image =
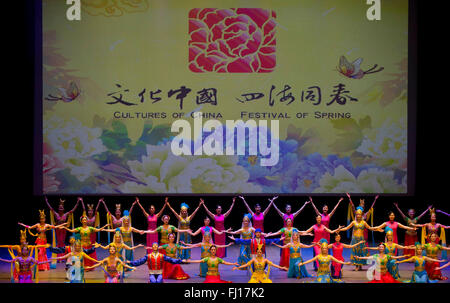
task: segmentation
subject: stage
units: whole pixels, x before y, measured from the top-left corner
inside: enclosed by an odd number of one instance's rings
[[[66,283],[65,263],[58,263],[57,268],[49,271],[39,271],[39,283]],[[250,278],[249,272],[242,270],[232,270],[232,266],[220,265],[219,270],[222,279],[230,281],[234,283],[247,283]],[[370,266],[365,266],[362,271],[353,271],[354,266],[343,266],[343,281],[349,283],[364,283],[368,281],[366,277],[366,270]],[[199,270],[199,264],[183,264],[182,266],[185,272],[191,276],[188,280],[174,280],[166,279],[164,283],[202,283],[205,279],[198,276]],[[314,280],[314,278],[305,278],[301,279],[287,278],[287,272],[272,267],[270,270],[270,279],[275,283],[303,283]],[[146,264],[140,266],[133,272],[128,272],[124,283],[148,283],[148,269]],[[100,268],[93,271],[85,273],[86,283],[104,283],[104,273]],[[412,263],[399,264],[399,269],[401,280],[410,280],[414,268]],[[10,283],[10,264],[2,262],[0,264],[0,283]],[[229,262],[236,262],[239,252],[239,245],[233,245],[227,248],[227,256],[223,259]],[[268,259],[278,264],[280,257],[280,249],[270,245],[266,250]],[[305,261],[312,258],[313,249],[302,249],[302,255]],[[135,259],[143,257],[146,253],[144,248],[136,248],[134,255]],[[191,250],[191,255],[193,260],[200,259],[200,248],[195,248]],[[97,249],[97,254],[100,259],[107,257],[107,251],[102,249]],[[344,257],[347,262],[350,258],[351,249],[345,249],[344,253]],[[312,263],[306,265],[308,272],[313,276],[315,276]],[[441,271],[444,276],[450,277],[450,266]],[[5,249],[1,249],[0,251],[3,258],[10,259]],[[450,280],[439,281],[436,283],[448,283]]]

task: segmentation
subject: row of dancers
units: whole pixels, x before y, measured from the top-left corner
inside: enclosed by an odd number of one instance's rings
[[[68,279],[72,282],[84,282],[84,272],[99,267],[104,270],[106,282],[116,282],[124,279],[125,271],[148,262],[150,282],[160,282],[164,279],[188,279],[189,275],[184,272],[180,264],[185,263],[200,263],[200,276],[205,277],[207,282],[222,281],[218,272],[218,264],[235,265],[235,269],[251,268],[253,273],[250,282],[270,282],[266,268],[271,266],[288,271],[288,277],[297,278],[310,277],[304,264],[313,263],[317,273],[316,282],[342,282],[342,265],[354,265],[357,272],[370,260],[376,262],[379,274],[375,275],[374,281],[389,282],[400,281],[397,262],[415,262],[415,271],[411,282],[428,282],[438,279],[445,279],[440,272],[442,260],[437,259],[438,253],[447,251],[444,235],[448,227],[436,222],[436,211],[430,207],[417,218],[411,209],[406,217],[396,205],[408,226],[396,222],[394,213],[389,213],[389,220],[378,226],[370,226],[366,221],[369,215],[373,215],[373,209],[377,196],[368,212],[364,212],[364,200],[360,200],[360,204],[356,209],[348,194],[352,220],[346,227],[340,226],[334,230],[329,230],[329,220],[343,199],[342,197],[329,215],[327,206],[323,206],[323,213],[319,212],[311,198],[296,213],[292,213],[289,205],[283,214],[274,203],[277,197],[272,198],[264,212],[258,204],[251,210],[244,197],[239,196],[250,212],[243,217],[241,229],[234,231],[224,228],[224,218],[230,214],[236,199],[234,198],[229,210],[223,215],[221,207],[217,207],[215,215],[211,213],[202,200],[192,214],[188,214],[188,206],[183,203],[179,214],[169,204],[167,197],[160,212],[156,213],[154,206],[150,206],[150,214],[146,212],[137,197],[129,211],[124,211],[122,216],[116,211],[114,218],[108,209],[104,200],[100,199],[95,212],[92,204],[88,206],[88,212],[81,217],[81,226],[77,228],[68,228],[68,221],[58,224],[45,224],[45,211],[40,211],[40,222],[31,226],[19,223],[27,229],[21,232],[21,245],[2,245],[8,249],[13,259],[1,261],[11,262],[12,282],[30,282],[37,274],[37,270],[49,270],[51,262],[67,260]],[[294,219],[309,202],[313,206],[317,214],[317,223],[305,231],[301,231],[292,226]],[[263,219],[272,204],[283,219],[285,226],[277,232],[263,233]],[[209,226],[209,218],[205,219],[205,225],[194,232],[189,228],[191,219],[202,205],[210,217],[219,217],[214,227]],[[148,254],[143,258],[134,261],[133,250],[144,245],[133,246],[132,232],[154,236],[146,241]],[[70,245],[51,245],[46,242],[46,230],[73,232],[75,236],[70,238]],[[135,205],[139,206],[147,217],[149,224],[149,229],[145,231],[132,227],[130,213]],[[225,238],[227,234],[235,243],[240,245],[240,252],[236,263],[230,263],[223,260],[226,255],[226,248],[232,244],[225,244]],[[374,248],[367,247],[367,239],[364,234],[368,230],[386,232],[385,242]],[[264,257],[266,244],[272,244],[281,248],[281,257],[278,266]],[[104,227],[94,227],[100,203],[104,205],[109,215],[108,222]],[[83,199],[79,198],[75,207],[68,213],[63,213],[63,201],[55,212],[46,199],[55,219],[69,218],[80,202],[84,206]],[[113,241],[106,246],[99,245],[95,239],[96,233],[101,231],[114,232]],[[417,232],[413,243],[406,243],[408,232],[413,233],[421,226],[428,236],[422,238],[422,243],[417,243]],[[161,214],[166,206],[176,215],[179,222],[178,228],[169,224],[170,216]],[[340,242],[340,232],[353,228],[353,233],[350,245]],[[26,232],[31,233],[32,228],[38,230],[36,245],[28,245],[26,241]],[[314,258],[304,262],[301,256],[301,248],[314,248]],[[100,247],[108,250],[111,256],[98,262],[95,249]],[[190,250],[195,247],[201,247],[201,260],[190,260]],[[406,229],[405,245],[398,244],[397,228]],[[151,229],[149,217],[162,217],[163,224]],[[312,245],[306,245],[300,242],[300,235],[314,236]],[[342,253],[344,248],[352,248],[350,262],[345,262]],[[425,224],[417,224],[418,220],[430,210],[430,222]],[[191,236],[202,233],[202,242],[192,245]],[[47,249],[58,255],[47,260]],[[378,254],[369,257],[368,250],[378,250]],[[331,245],[329,236],[335,232],[335,242]],[[94,219],[94,226],[88,226],[89,219]],[[398,256],[398,249],[403,249],[403,256]],[[441,228],[441,238],[436,234]],[[276,239],[267,239],[274,236],[281,236]],[[176,232],[179,238],[175,242]],[[31,257],[34,249],[35,258]],[[112,230],[106,227],[113,225]],[[402,258],[406,260],[395,261]],[[422,256],[424,250],[426,255]]]

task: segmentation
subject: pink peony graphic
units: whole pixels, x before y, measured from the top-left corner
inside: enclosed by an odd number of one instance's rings
[[[232,9],[196,8],[189,11],[189,67],[191,71],[198,73],[208,72],[229,73],[261,73],[272,72],[276,65],[276,58],[275,54],[276,44],[275,32],[276,22],[276,14],[272,10],[257,8],[236,8]]]

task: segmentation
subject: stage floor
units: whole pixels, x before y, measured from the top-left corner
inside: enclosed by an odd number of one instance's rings
[[[39,278],[40,283],[62,283],[66,282],[65,267],[64,263],[58,263],[57,268],[49,271],[39,271]],[[232,266],[220,265],[219,270],[222,279],[231,281],[234,283],[247,283],[250,277],[247,271],[237,270],[232,272]],[[364,283],[368,281],[366,277],[366,269],[370,266],[365,266],[363,271],[353,271],[354,266],[344,266],[343,271],[343,280],[348,283]],[[167,279],[164,283],[201,283],[205,279],[198,276],[199,270],[199,264],[183,264],[182,266],[185,272],[189,274],[192,278],[185,280],[173,280]],[[313,280],[315,278],[294,279],[296,278],[287,278],[287,272],[275,268],[271,268],[270,273],[270,279],[275,283],[302,283]],[[127,273],[128,277],[123,281],[126,283],[148,283],[148,269],[146,264],[138,267],[136,271]],[[85,273],[86,283],[104,283],[104,272],[100,269]],[[10,283],[10,264],[2,262],[0,262],[0,283]],[[413,270],[413,264],[409,263],[399,264],[400,275],[402,280],[410,280]],[[278,265],[280,258],[280,249],[273,246],[266,247],[267,253],[267,258]],[[227,248],[227,255],[224,259],[229,262],[236,262],[239,251],[239,245],[234,245]],[[312,248],[301,250],[304,260],[312,259]],[[137,248],[134,254],[135,259],[145,256],[145,248]],[[200,248],[195,248],[191,250],[192,259],[200,259]],[[101,249],[97,249],[98,258],[101,259],[107,256],[107,251]],[[312,263],[306,265],[308,272],[313,276],[315,276]],[[349,260],[351,249],[345,249],[344,254],[345,260]],[[442,271],[444,276],[450,277],[450,266]],[[1,255],[5,258],[10,259],[5,249],[1,249]],[[437,282],[440,283],[448,283],[450,280]]]

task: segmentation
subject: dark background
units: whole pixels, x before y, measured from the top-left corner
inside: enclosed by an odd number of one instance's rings
[[[15,17],[8,20],[4,31],[7,42],[2,48],[8,53],[3,57],[6,64],[3,70],[7,80],[2,82],[2,103],[5,107],[2,113],[2,173],[6,182],[2,182],[2,217],[0,221],[0,244],[12,244],[18,242],[19,230],[18,221],[31,225],[38,222],[39,216],[38,209],[47,209],[43,197],[33,194],[34,137],[40,133],[34,126],[34,76],[33,69],[36,62],[34,47],[36,32],[33,1],[18,1],[14,5]],[[432,36],[433,32],[446,27],[444,19],[435,17],[436,9],[418,1],[412,1],[411,5],[418,8],[412,14],[414,26],[410,28],[411,35],[410,42],[417,46],[410,48],[410,73],[417,72],[417,84],[410,80],[409,101],[413,100],[413,94],[417,93],[417,110],[409,112],[409,127],[418,128],[409,138],[416,148],[409,149],[414,161],[409,164],[416,167],[415,187],[411,196],[392,196],[381,195],[375,207],[375,220],[374,224],[378,225],[387,220],[387,212],[394,209],[393,202],[398,202],[400,207],[405,213],[410,208],[415,208],[419,214],[431,203],[438,209],[450,212],[447,201],[449,167],[447,153],[448,112],[443,109],[448,101],[446,99],[447,79],[445,67],[440,65],[446,62],[442,44]],[[235,230],[240,227],[243,214],[247,212],[242,202],[238,198],[235,207],[226,222],[226,228],[231,227]],[[312,207],[308,205],[295,221],[295,226],[305,230],[315,223],[315,214]],[[283,210],[286,203],[291,204],[294,213],[309,197],[288,195],[279,197],[276,201],[279,208]],[[221,204],[225,213],[231,203],[232,196],[208,196],[203,197],[209,209],[214,212],[215,206]],[[348,198],[343,194],[344,199],[331,221],[331,228],[346,224]],[[121,203],[124,209],[130,208],[135,196],[103,196],[112,212],[116,203]],[[177,211],[181,202],[189,203],[191,212],[198,204],[199,196],[168,196],[171,204]],[[265,231],[275,231],[282,227],[282,220],[272,208],[265,219]],[[320,211],[325,202],[331,210],[341,196],[312,196]],[[146,209],[152,203],[159,210],[163,203],[165,195],[155,196],[140,196],[140,201]],[[69,210],[76,201],[77,196],[48,196],[50,203],[56,208],[60,197],[66,200],[66,210]],[[147,223],[140,209],[136,208],[133,214],[133,225],[140,229],[146,229]],[[246,200],[252,205],[259,202],[264,209],[267,205],[269,196],[246,196]],[[202,208],[192,222],[191,229],[195,230],[201,226],[206,213]],[[85,203],[96,203],[101,196],[83,196]],[[438,213],[438,222],[449,225],[449,219]],[[366,210],[373,200],[373,196],[363,196],[366,200]],[[101,224],[105,224],[105,211],[100,206]],[[81,207],[76,212],[75,221],[77,226],[81,213]],[[166,213],[171,214],[171,224],[177,225],[176,219],[167,208]],[[135,242],[144,242],[144,236],[136,235]],[[356,205],[362,196],[352,195],[353,200]],[[399,214],[395,210],[398,222],[404,223]],[[420,223],[428,222],[429,217],[427,214]],[[382,239],[381,233],[375,233],[378,240]],[[403,241],[403,231],[400,231],[400,241]],[[304,237],[303,241],[308,242],[311,237]],[[344,236],[343,241],[350,241]],[[47,222],[49,218],[47,210]]]
[[[5,57],[7,80],[4,84],[2,100],[7,109],[2,113],[3,175],[3,217],[0,221],[0,242],[4,244],[17,243],[19,234],[18,221],[31,225],[38,222],[39,209],[47,209],[43,197],[32,194],[34,175],[33,169],[35,153],[33,143],[40,131],[35,128],[34,113],[34,96],[35,88],[33,68],[37,61],[34,44],[40,32],[35,23],[33,1],[20,1],[15,6],[15,11],[23,13],[7,23],[12,30],[5,31],[9,43]],[[446,78],[439,74],[439,56],[429,57],[425,54],[430,46],[439,53],[440,48],[432,45],[434,41],[429,34],[438,28],[427,24],[425,17],[432,7],[412,1],[410,6],[419,7],[412,14],[409,59],[410,57],[409,71],[412,76],[417,71],[417,83],[409,80],[409,101],[414,100],[414,94],[417,93],[417,110],[412,109],[409,113],[409,128],[418,130],[409,136],[412,146],[409,150],[411,158],[410,167],[416,165],[415,185],[411,196],[380,196],[375,207],[375,220],[374,224],[378,225],[387,220],[387,212],[394,209],[393,202],[398,202],[400,207],[405,213],[410,208],[415,208],[419,214],[431,203],[438,209],[450,212],[446,201],[447,197],[449,169],[446,146],[448,126],[447,112],[442,109],[445,105]],[[235,207],[226,222],[226,226],[235,229],[240,227],[243,214],[247,212],[241,200],[237,199]],[[301,229],[306,229],[315,223],[315,213],[309,204],[295,221],[295,226]],[[294,212],[307,200],[308,196],[298,196],[289,195],[278,197],[276,205],[283,210],[286,203],[291,204]],[[203,197],[209,209],[214,212],[215,206],[221,204],[225,213],[231,203],[232,196],[208,196]],[[331,221],[331,228],[346,224],[348,198],[343,194],[344,199]],[[123,210],[129,208],[134,200],[134,196],[103,196],[112,212],[116,203],[122,203]],[[168,196],[171,204],[177,211],[181,202],[189,203],[191,212],[198,204],[199,196]],[[272,208],[266,217],[265,224],[266,231],[275,231],[282,227],[282,220]],[[332,209],[341,196],[312,196],[319,210],[326,204]],[[163,203],[164,195],[140,196],[141,202],[146,209],[152,203],[159,210]],[[56,208],[60,197],[66,200],[66,212],[76,201],[77,196],[48,196],[50,203]],[[138,207],[133,213],[133,225],[137,228],[146,229],[147,223],[141,211]],[[245,196],[251,206],[258,202],[265,209],[271,196]],[[202,226],[206,212],[201,208],[190,227],[194,230]],[[83,196],[85,203],[96,203],[101,196]],[[438,222],[449,224],[448,218],[438,213]],[[363,196],[366,200],[366,210],[373,200],[373,196]],[[100,206],[101,224],[105,224],[105,211]],[[166,213],[171,214],[171,224],[177,225],[176,219],[167,209]],[[76,212],[75,221],[78,225],[81,207]],[[361,196],[352,195],[353,201],[357,204]],[[397,221],[404,223],[397,211]],[[430,216],[426,215],[421,222],[427,222]],[[141,237],[137,235],[135,239],[139,242]],[[399,232],[402,240],[403,230]],[[433,18],[433,22],[440,20]],[[377,233],[379,239],[383,238]]]

